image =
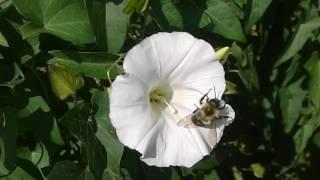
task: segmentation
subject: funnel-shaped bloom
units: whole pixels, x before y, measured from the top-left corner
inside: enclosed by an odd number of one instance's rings
[[[209,129],[201,127],[187,128],[177,126],[179,120],[184,117],[191,114],[199,104],[200,98],[211,89],[208,97],[220,99],[225,89],[224,69],[217,59],[213,48],[207,42],[195,38],[188,33],[178,32],[171,33],[158,33],[147,38],[130,50],[126,55],[123,66],[124,66],[125,75],[118,76],[112,85],[112,90],[110,96],[110,117],[113,125],[121,142],[130,148],[135,149],[142,154],[141,159],[149,165],[161,166],[182,166],[189,167],[193,165],[211,152],[214,146],[210,144]],[[234,112],[230,106],[226,104],[225,113],[229,118],[216,120],[217,142],[221,139],[224,127],[231,123],[234,118]]]

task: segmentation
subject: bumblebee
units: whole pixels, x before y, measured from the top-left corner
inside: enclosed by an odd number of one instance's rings
[[[217,133],[216,132],[216,127],[215,122],[220,119],[224,118],[228,118],[228,116],[224,116],[220,113],[225,109],[226,104],[224,101],[217,98],[210,99],[208,96],[209,91],[201,97],[200,102],[200,108],[198,107],[189,115],[182,119],[178,122],[178,126],[181,126],[186,128],[197,127],[209,128],[210,130],[210,141],[213,146],[217,143],[216,140]]]

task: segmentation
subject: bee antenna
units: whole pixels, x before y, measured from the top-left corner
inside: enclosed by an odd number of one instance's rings
[[[221,92],[219,92],[218,95],[219,98],[221,93]]]
[[[216,93],[215,87],[214,85],[214,90],[215,98],[217,98]]]

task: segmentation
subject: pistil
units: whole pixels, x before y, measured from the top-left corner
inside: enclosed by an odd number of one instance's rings
[[[151,93],[150,97],[150,101],[158,104],[163,103],[167,106],[170,112],[170,113],[174,114],[178,112],[177,111],[176,108],[167,101],[165,97],[160,94],[159,94],[155,92]]]

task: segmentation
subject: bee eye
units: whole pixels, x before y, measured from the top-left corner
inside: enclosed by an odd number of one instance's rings
[[[219,103],[219,107],[220,109],[225,107],[226,104],[222,99]]]

